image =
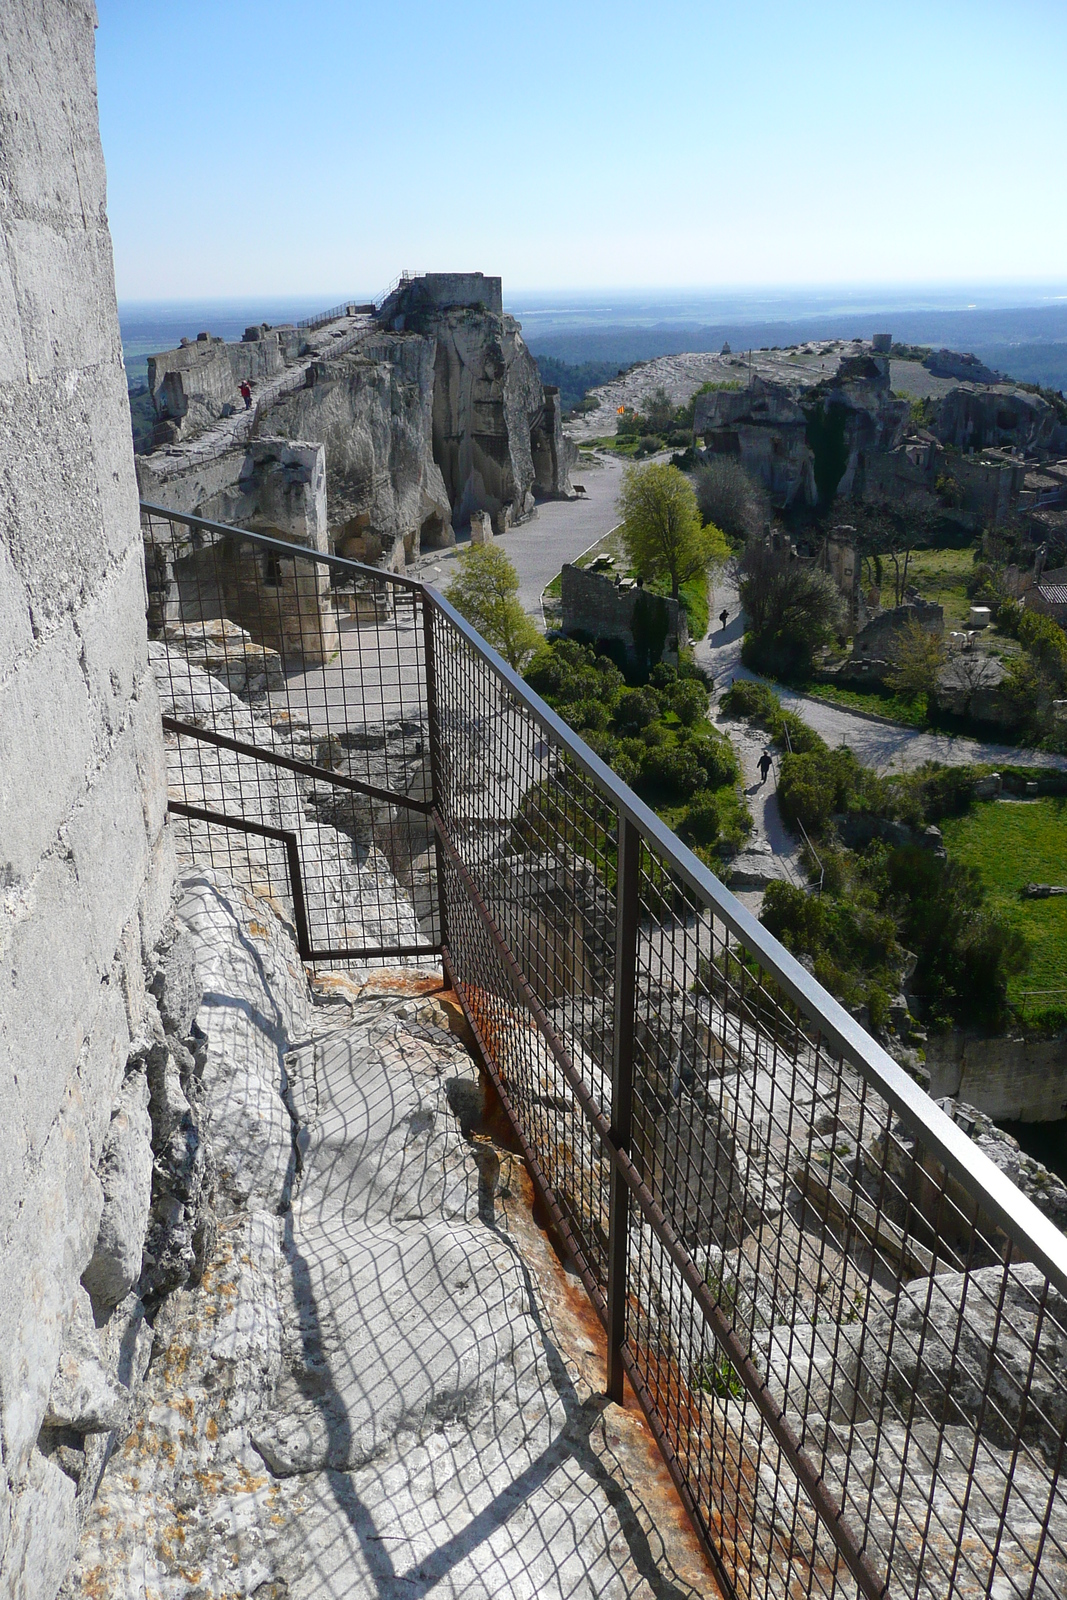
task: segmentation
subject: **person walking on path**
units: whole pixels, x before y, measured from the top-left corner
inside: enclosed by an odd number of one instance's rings
[[[252,400],[252,393],[249,382],[246,380],[239,385],[239,392],[243,398],[246,410],[251,408]]]
[[[719,620],[723,631],[725,631],[727,624],[729,614],[727,609],[724,608],[719,615]]]
[[[766,783],[772,764],[772,757],[766,748],[761,756],[758,764],[761,777],[761,785]]]

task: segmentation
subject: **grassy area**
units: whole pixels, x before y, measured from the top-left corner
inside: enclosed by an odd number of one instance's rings
[[[993,905],[1027,937],[1033,951],[1030,971],[1010,983],[1009,998],[1029,1025],[1058,1026],[1067,1022],[1067,896],[1035,901],[1021,898],[1021,891],[1027,882],[1067,885],[1067,801],[1062,797],[1043,797],[1033,801],[1001,801],[976,805],[963,817],[947,818],[942,825],[948,854],[979,872]],[[1027,991],[1060,990],[1047,995]]]
[[[966,580],[974,570],[973,551],[969,546],[965,548],[944,548],[916,551],[911,557],[908,568],[908,581],[925,600],[937,602],[943,605],[946,629],[960,629],[968,623],[970,602],[966,592]],[[891,576],[891,564],[883,559],[887,581]]]
[[[817,682],[811,685],[809,692],[814,696],[848,708],[870,713],[915,728],[929,727],[925,695],[909,702],[887,690],[883,692],[873,688],[849,688]]]

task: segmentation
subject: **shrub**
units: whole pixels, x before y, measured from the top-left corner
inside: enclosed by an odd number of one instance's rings
[[[934,1025],[972,1021],[992,1028],[1001,1025],[1007,1013],[1008,979],[1027,968],[1030,952],[1023,936],[985,906],[983,889],[977,873],[953,860],[943,861],[916,847],[892,851],[886,860],[886,899],[896,914],[904,944],[919,957],[914,988],[928,1004]]]
[[[764,684],[748,680],[736,680],[722,697],[721,708],[732,716],[747,717],[759,720],[762,725],[769,727],[781,714],[780,702],[772,690]]]
[[[660,440],[658,436],[650,434],[646,434],[639,437],[637,447],[637,453],[640,455],[648,455],[657,452],[660,448]]]
[[[750,536],[760,533],[772,516],[769,498],[762,486],[755,482],[736,459],[726,456],[716,456],[703,463],[692,476],[699,510],[705,526],[711,525],[719,528],[734,545],[741,545]]]
[[[701,684],[691,680],[680,682],[671,689],[669,700],[671,709],[675,712],[683,726],[691,727],[705,716],[708,709],[709,697],[707,689]]]
[[[660,715],[660,706],[656,694],[650,689],[642,688],[625,691],[619,697],[614,710],[614,723],[621,731],[631,733],[640,731]]]
[[[704,773],[690,748],[674,746],[648,750],[641,763],[639,789],[667,801],[680,801],[688,798],[703,786]]]
[[[584,699],[567,707],[567,719],[571,727],[579,731],[602,731],[606,729],[609,721],[609,711],[602,701],[595,699]]]
[[[718,841],[720,830],[720,808],[716,795],[707,790],[701,790],[694,795],[687,808],[679,830],[696,845],[712,846]]]
[[[711,789],[738,782],[740,776],[740,766],[736,752],[727,739],[713,737],[705,737],[691,741],[687,748],[691,751],[705,775],[706,784]]]
[[[845,810],[856,792],[862,776],[852,753],[844,749],[830,750],[824,749],[786,754],[781,760],[777,792],[780,811],[787,826],[800,822],[810,834],[821,834],[826,828],[833,813]]]
[[[1018,617],[1017,634],[1020,641],[1033,657],[1038,667],[1059,683],[1067,682],[1067,634],[1053,618],[1025,608]]]

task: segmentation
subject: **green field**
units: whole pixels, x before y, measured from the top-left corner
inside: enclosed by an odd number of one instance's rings
[[[1032,801],[1002,801],[974,805],[969,813],[941,824],[950,856],[978,870],[991,900],[1026,936],[1033,950],[1030,971],[1012,981],[1008,996],[1027,1022],[1053,1024],[1067,1019],[1067,896],[1041,900],[1023,900],[1020,892],[1028,882],[1067,885],[1067,800],[1061,797],[1045,797]]]
[[[908,581],[925,600],[939,603],[944,607],[946,629],[959,629],[969,622],[970,601],[966,592],[966,580],[974,570],[973,549],[969,546],[965,548],[943,548],[917,551],[912,554],[908,567]],[[885,591],[891,579],[891,563],[882,558],[886,582],[883,587],[883,604],[891,603]]]

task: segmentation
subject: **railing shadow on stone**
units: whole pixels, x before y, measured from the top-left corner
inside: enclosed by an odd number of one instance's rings
[[[198,852],[271,894],[299,922],[292,895],[303,892],[308,960],[444,963],[549,1216],[607,1331],[609,1396],[633,1390],[728,1595],[1053,1596],[1067,1592],[1067,1240],[433,589],[269,536],[143,506],[151,645],[165,711],[171,792]],[[292,836],[302,890],[294,889],[290,854],[265,829]]]

